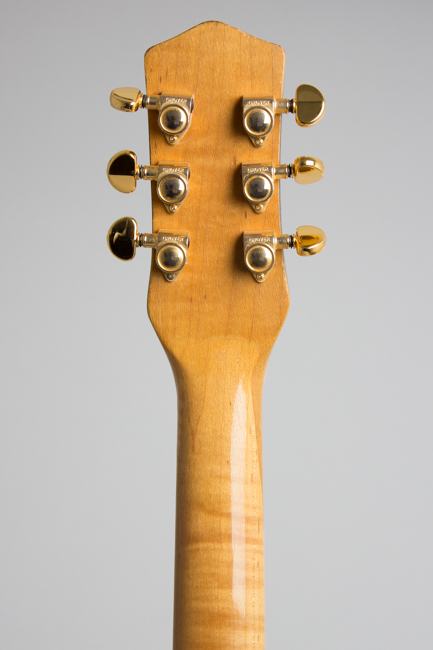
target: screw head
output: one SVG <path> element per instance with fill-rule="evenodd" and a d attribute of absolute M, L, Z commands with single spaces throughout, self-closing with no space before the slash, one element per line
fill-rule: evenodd
<path fill-rule="evenodd" d="M 255 141 L 256 146 L 260 147 L 263 146 L 264 142 L 264 139 L 262 138 L 257 138 Z"/>

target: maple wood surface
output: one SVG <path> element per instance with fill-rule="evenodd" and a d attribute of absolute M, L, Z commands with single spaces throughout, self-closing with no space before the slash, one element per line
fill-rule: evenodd
<path fill-rule="evenodd" d="M 278 184 L 264 214 L 257 215 L 243 197 L 240 168 L 242 162 L 279 162 L 280 116 L 276 117 L 274 129 L 261 150 L 254 147 L 242 127 L 241 96 L 283 96 L 284 49 L 218 22 L 207 22 L 148 50 L 145 56 L 146 94 L 194 94 L 195 106 L 189 131 L 177 146 L 169 146 L 157 125 L 157 115 L 149 110 L 150 162 L 189 162 L 191 171 L 188 196 L 177 214 L 169 215 L 153 191 L 153 233 L 160 229 L 189 230 L 191 240 L 189 262 L 175 283 L 167 283 L 153 260 L 148 297 L 149 317 L 169 357 L 176 380 L 179 410 L 175 566 L 174 650 L 264 649 L 264 604 L 261 409 L 262 384 L 268 357 L 290 306 L 282 252 L 278 250 L 276 263 L 264 284 L 257 283 L 243 263 L 242 233 L 247 230 L 273 230 L 280 235 L 279 192 Z"/>

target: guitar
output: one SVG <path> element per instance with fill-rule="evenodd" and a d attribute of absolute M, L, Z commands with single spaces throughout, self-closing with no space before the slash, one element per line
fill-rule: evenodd
<path fill-rule="evenodd" d="M 153 233 L 140 234 L 132 217 L 119 218 L 108 231 L 108 246 L 119 259 L 131 260 L 139 246 L 154 248 L 148 295 L 148 315 L 172 366 L 178 392 L 178 445 L 174 601 L 174 650 L 264 649 L 263 495 L 261 402 L 263 380 L 268 358 L 288 312 L 289 298 L 282 248 L 293 248 L 304 257 L 321 251 L 326 239 L 321 229 L 305 226 L 292 235 L 280 235 L 279 184 L 285 177 L 303 183 L 319 180 L 324 173 L 321 161 L 304 155 L 288 166 L 279 163 L 282 113 L 293 112 L 299 125 L 310 126 L 321 118 L 325 105 L 321 92 L 309 85 L 299 86 L 294 100 L 282 100 L 285 53 L 281 47 L 253 37 L 227 25 L 212 20 L 148 50 L 145 56 L 146 95 L 131 87 L 113 90 L 110 101 L 115 108 L 128 112 L 149 108 L 150 165 L 140 165 L 133 151 L 121 151 L 110 160 L 107 172 L 111 184 L 120 191 L 132 192 L 141 178 L 151 180 Z"/>

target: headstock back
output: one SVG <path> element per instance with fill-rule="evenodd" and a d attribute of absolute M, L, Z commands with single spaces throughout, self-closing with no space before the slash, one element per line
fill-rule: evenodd
<path fill-rule="evenodd" d="M 194 109 L 191 128 L 176 146 L 170 146 L 159 129 L 157 114 L 149 110 L 150 164 L 157 165 L 161 160 L 189 163 L 191 171 L 188 196 L 180 210 L 171 216 L 158 199 L 152 183 L 153 232 L 163 229 L 190 231 L 189 261 L 176 282 L 168 284 L 153 261 L 148 296 L 148 310 L 151 321 L 175 369 L 194 347 L 200 349 L 211 341 L 243 341 L 253 346 L 258 357 L 267 358 L 282 326 L 289 307 L 289 296 L 282 251 L 277 252 L 275 265 L 266 282 L 258 285 L 243 262 L 243 231 L 271 230 L 280 233 L 279 188 L 276 182 L 273 196 L 264 214 L 256 214 L 242 195 L 241 162 L 280 161 L 280 118 L 275 119 L 275 125 L 263 148 L 255 148 L 241 126 L 242 96 L 269 96 L 282 97 L 285 54 L 280 46 L 260 40 L 223 23 L 211 21 L 203 23 L 172 39 L 150 48 L 145 55 L 146 92 L 149 96 L 169 92 L 178 95 L 194 95 Z M 267 76 L 257 72 L 264 69 L 268 71 Z"/>

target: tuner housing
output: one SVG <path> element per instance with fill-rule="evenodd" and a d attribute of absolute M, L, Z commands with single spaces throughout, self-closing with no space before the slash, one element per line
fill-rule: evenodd
<path fill-rule="evenodd" d="M 190 169 L 188 163 L 182 163 L 160 162 L 156 167 L 156 187 L 157 195 L 169 213 L 173 213 L 177 211 L 187 196 L 188 190 L 188 183 L 190 176 Z M 142 167 L 144 179 L 148 178 L 153 179 L 154 167 Z M 151 170 L 149 176 L 147 176 L 147 170 Z"/>
<path fill-rule="evenodd" d="M 191 124 L 192 114 L 194 107 L 194 100 L 193 96 L 185 96 L 163 93 L 158 96 L 143 95 L 143 107 L 152 110 L 158 110 L 158 123 L 159 127 L 164 134 L 169 145 L 177 145 L 188 130 Z"/>
<path fill-rule="evenodd" d="M 263 231 L 259 233 L 253 232 L 244 232 L 243 236 L 244 256 L 244 261 L 246 266 L 250 271 L 257 282 L 261 283 L 265 281 L 268 273 L 272 268 L 275 262 L 275 252 L 277 245 L 275 234 L 273 231 Z"/>
<path fill-rule="evenodd" d="M 245 197 L 249 202 L 255 212 L 260 213 L 264 212 L 274 192 L 274 181 L 279 179 L 288 178 L 291 174 L 291 167 L 287 165 L 281 165 L 275 166 L 269 163 L 243 163 L 241 168 L 243 192 Z"/>
<path fill-rule="evenodd" d="M 179 274 L 188 262 L 188 258 L 190 241 L 189 233 L 186 231 L 179 231 L 159 230 L 157 234 L 157 239 L 155 248 L 156 252 L 155 259 L 157 265 L 167 281 L 172 282 L 176 280 Z"/>

